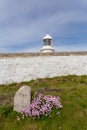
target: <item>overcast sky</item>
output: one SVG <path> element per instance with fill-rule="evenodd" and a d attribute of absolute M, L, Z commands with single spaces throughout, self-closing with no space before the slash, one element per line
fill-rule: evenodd
<path fill-rule="evenodd" d="M 30 52 L 35 52 L 39 51 L 42 46 L 43 42 L 42 43 L 42 38 L 48 33 L 53 37 L 54 41 L 54 47 L 56 51 L 87 51 L 87 0 L 0 0 L 0 52 L 25 52 L 23 51 Z"/>

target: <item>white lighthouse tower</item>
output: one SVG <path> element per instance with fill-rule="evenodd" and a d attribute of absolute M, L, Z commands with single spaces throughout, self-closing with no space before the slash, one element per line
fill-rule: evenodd
<path fill-rule="evenodd" d="M 49 34 L 45 34 L 47 35 L 43 38 L 43 47 L 41 48 L 41 52 L 43 53 L 46 52 L 44 53 L 53 52 L 55 51 L 53 47 L 53 39 Z"/>

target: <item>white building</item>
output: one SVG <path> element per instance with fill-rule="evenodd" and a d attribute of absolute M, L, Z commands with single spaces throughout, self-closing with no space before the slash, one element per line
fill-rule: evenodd
<path fill-rule="evenodd" d="M 49 34 L 45 34 L 47 35 L 43 38 L 43 46 L 40 51 L 43 53 L 46 52 L 44 53 L 49 52 L 54 52 L 55 51 L 53 47 L 53 39 Z"/>

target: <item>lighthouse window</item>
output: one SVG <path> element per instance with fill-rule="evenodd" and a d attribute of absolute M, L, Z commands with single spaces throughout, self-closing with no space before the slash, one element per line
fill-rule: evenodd
<path fill-rule="evenodd" d="M 51 40 L 49 39 L 45 39 L 44 42 L 45 45 L 50 45 L 51 44 Z"/>

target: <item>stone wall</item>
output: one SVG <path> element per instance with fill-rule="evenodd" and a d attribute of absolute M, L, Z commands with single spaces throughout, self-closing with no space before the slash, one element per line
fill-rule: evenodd
<path fill-rule="evenodd" d="M 37 55 L 39 56 L 17 57 L 10 57 L 8 56 L 3 58 L 2 56 L 0 59 L 0 84 L 5 84 L 15 82 L 29 81 L 33 79 L 49 77 L 59 76 L 74 75 L 87 75 L 87 55 L 72 55 L 66 56 L 68 55 L 63 56 L 51 55 L 52 56 L 47 55 L 41 56 Z"/>

